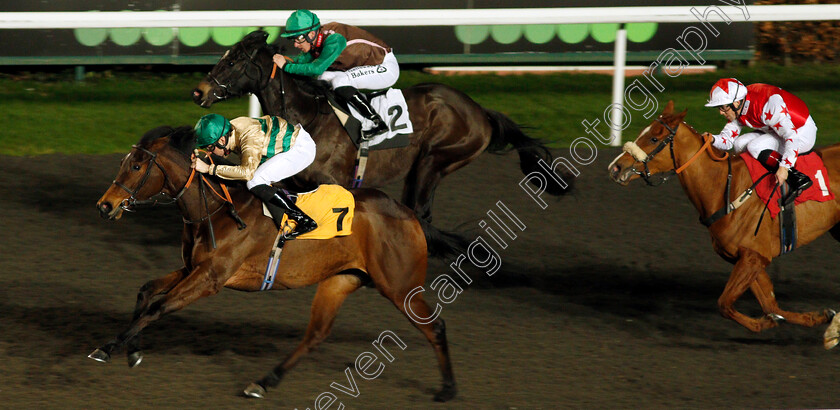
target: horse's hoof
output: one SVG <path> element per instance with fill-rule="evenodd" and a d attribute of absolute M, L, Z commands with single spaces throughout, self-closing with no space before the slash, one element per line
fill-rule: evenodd
<path fill-rule="evenodd" d="M 770 313 L 766 315 L 772 320 L 777 323 L 784 322 L 787 320 L 782 316 L 778 314 L 774 313 Z"/>
<path fill-rule="evenodd" d="M 251 383 L 243 392 L 246 397 L 258 398 L 261 399 L 265 398 L 266 390 L 260 385 L 256 383 Z"/>
<path fill-rule="evenodd" d="M 824 333 L 824 345 L 825 349 L 832 349 L 840 343 L 840 315 L 835 315 Z"/>
<path fill-rule="evenodd" d="M 434 401 L 439 402 L 444 402 L 448 401 L 452 399 L 456 396 L 457 390 L 454 386 L 444 386 L 444 388 L 434 396 Z"/>
<path fill-rule="evenodd" d="M 132 353 L 127 356 L 128 365 L 130 368 L 134 368 L 142 362 L 143 356 L 141 351 L 137 351 Z"/>
<path fill-rule="evenodd" d="M 106 352 L 98 348 L 92 352 L 88 357 L 92 359 L 100 362 L 107 363 L 110 361 L 110 355 Z"/>

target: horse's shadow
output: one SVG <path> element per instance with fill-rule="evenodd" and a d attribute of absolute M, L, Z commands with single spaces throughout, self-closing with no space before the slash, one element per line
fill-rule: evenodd
<path fill-rule="evenodd" d="M 822 331 L 784 324 L 769 332 L 758 334 L 746 332 L 735 324 L 721 317 L 717 308 L 717 299 L 723 289 L 727 272 L 709 271 L 685 271 L 642 269 L 605 264 L 564 267 L 548 272 L 534 272 L 524 273 L 520 270 L 501 269 L 491 277 L 484 277 L 470 285 L 478 291 L 496 289 L 531 288 L 560 299 L 546 305 L 543 299 L 526 300 L 545 310 L 582 319 L 593 319 L 604 322 L 613 331 L 627 332 L 636 337 L 645 338 L 656 332 L 669 342 L 665 344 L 697 348 L 724 345 L 734 347 L 746 345 L 799 346 L 812 345 Z M 809 285 L 801 281 L 787 281 L 775 293 L 781 302 L 807 300 L 807 306 L 814 308 L 830 307 L 837 299 L 831 289 Z M 757 301 L 746 299 L 741 302 L 743 312 L 756 318 L 763 315 Z M 788 302 L 794 307 L 804 303 Z"/>
<path fill-rule="evenodd" d="M 301 341 L 306 326 L 290 325 L 275 317 L 242 321 L 221 320 L 217 317 L 182 312 L 164 317 L 143 332 L 142 348 L 160 354 L 189 354 L 207 356 L 228 352 L 247 357 L 269 357 L 278 360 Z M 68 360 L 86 356 L 93 345 L 112 337 L 116 330 L 123 329 L 130 318 L 130 311 L 110 311 L 99 309 L 90 304 L 43 307 L 0 303 L 0 312 L 4 312 L 0 320 L 0 341 L 6 345 L 8 354 L 30 356 L 35 352 L 46 358 Z M 343 328 L 342 333 L 331 336 L 331 341 L 346 342 L 376 339 L 376 333 Z M 40 336 L 45 334 L 51 335 L 46 340 Z"/>

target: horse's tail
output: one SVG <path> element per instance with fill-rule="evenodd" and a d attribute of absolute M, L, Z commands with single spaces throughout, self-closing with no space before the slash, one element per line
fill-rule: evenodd
<path fill-rule="evenodd" d="M 418 217 L 422 229 L 426 238 L 428 252 L 431 256 L 446 257 L 466 252 L 468 244 L 466 238 L 455 233 L 451 232 L 442 231 L 435 227 L 429 222 L 422 218 Z"/>
<path fill-rule="evenodd" d="M 544 172 L 539 165 L 540 160 L 544 161 L 548 167 L 552 163 L 553 157 L 549 150 L 540 140 L 530 137 L 523 132 L 523 128 L 504 114 L 485 108 L 484 112 L 492 126 L 492 136 L 486 151 L 495 154 L 507 152 L 509 144 L 516 149 L 520 158 L 520 168 L 526 176 L 534 172 Z M 547 178 L 547 185 L 544 191 L 555 196 L 564 194 L 572 190 L 573 184 L 573 177 L 571 173 L 561 175 L 562 181 L 566 183 L 565 187 L 552 178 Z"/>

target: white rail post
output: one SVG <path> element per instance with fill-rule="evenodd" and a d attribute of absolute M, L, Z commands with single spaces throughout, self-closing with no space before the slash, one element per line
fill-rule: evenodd
<path fill-rule="evenodd" d="M 611 128 L 610 133 L 611 137 L 610 146 L 621 146 L 621 128 L 623 124 L 623 109 L 622 111 L 625 76 L 626 50 L 627 33 L 623 23 L 616 32 L 614 51 L 614 69 L 612 97 L 613 109 L 611 117 Z"/>
<path fill-rule="evenodd" d="M 261 107 L 257 96 L 253 94 L 249 94 L 249 107 L 248 116 L 254 118 L 261 117 Z"/>

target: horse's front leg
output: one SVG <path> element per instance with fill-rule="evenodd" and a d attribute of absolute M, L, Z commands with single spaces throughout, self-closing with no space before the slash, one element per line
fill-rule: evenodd
<path fill-rule="evenodd" d="M 140 333 L 147 325 L 165 315 L 181 309 L 200 298 L 218 293 L 224 286 L 227 278 L 219 278 L 206 266 L 200 266 L 195 269 L 179 282 L 163 297 L 152 303 L 138 315 L 129 325 L 128 329 L 120 334 L 113 340 L 92 352 L 88 357 L 101 362 L 108 362 L 112 352 L 122 348 Z M 134 366 L 143 358 L 138 354 L 135 358 Z M 172 277 L 172 273 L 165 277 L 160 279 Z"/>
<path fill-rule="evenodd" d="M 141 287 L 138 293 L 132 321 L 136 321 L 148 308 L 153 298 L 157 296 L 168 292 L 189 274 L 185 266 L 162 277 L 149 281 Z M 126 353 L 129 367 L 134 367 L 138 365 L 142 359 L 142 354 L 140 350 L 140 344 L 142 333 L 138 334 L 126 342 Z"/>
<path fill-rule="evenodd" d="M 722 316 L 735 321 L 753 332 L 758 332 L 779 325 L 772 317 L 768 316 L 756 319 L 747 316 L 735 310 L 734 304 L 746 290 L 752 286 L 768 264 L 769 260 L 752 250 L 741 248 L 739 257 L 722 294 L 718 300 L 719 310 Z"/>

